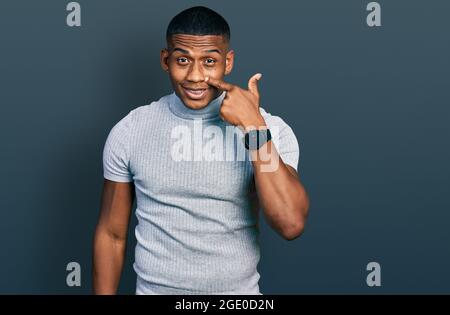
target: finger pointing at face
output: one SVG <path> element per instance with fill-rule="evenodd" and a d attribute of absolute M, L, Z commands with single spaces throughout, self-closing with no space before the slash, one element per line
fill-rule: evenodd
<path fill-rule="evenodd" d="M 229 83 L 224 82 L 224 81 L 208 77 L 206 77 L 205 80 L 208 84 L 215 87 L 220 90 L 226 91 L 230 91 L 233 87 L 233 85 Z"/>

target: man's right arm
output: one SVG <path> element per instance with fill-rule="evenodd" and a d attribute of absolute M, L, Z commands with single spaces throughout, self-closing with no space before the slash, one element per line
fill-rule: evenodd
<path fill-rule="evenodd" d="M 94 294 L 115 294 L 117 290 L 125 258 L 128 229 L 132 206 L 135 195 L 134 186 L 133 182 L 122 183 L 112 181 L 105 179 L 104 181 L 99 221 L 96 228 L 93 247 L 93 286 Z"/>

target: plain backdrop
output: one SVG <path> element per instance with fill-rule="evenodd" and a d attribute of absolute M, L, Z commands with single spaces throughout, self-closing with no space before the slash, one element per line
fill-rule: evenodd
<path fill-rule="evenodd" d="M 0 293 L 30 293 L 89 294 L 91 290 L 92 239 L 98 216 L 102 183 L 102 150 L 107 135 L 113 125 L 133 109 L 172 92 L 166 73 L 159 68 L 159 52 L 165 45 L 165 28 L 174 15 L 192 5 L 205 5 L 221 13 L 231 25 L 232 48 L 236 51 L 235 69 L 226 80 L 244 87 L 252 74 L 259 72 L 264 74 L 260 86 L 263 108 L 281 117 L 295 130 L 300 146 L 299 172 L 311 198 L 310 217 L 303 237 L 291 242 L 285 241 L 264 223 L 261 234 L 260 288 L 263 294 L 332 293 L 445 293 L 450 292 L 450 213 L 449 78 L 450 72 L 449 1 L 379 1 L 382 9 L 382 27 L 369 28 L 366 23 L 366 0 L 245 1 L 138 1 L 112 0 L 80 1 L 82 27 L 67 27 L 67 0 L 37 1 L 10 0 L 0 2 L 0 238 L 1 242 Z M 119 293 L 134 294 L 135 274 L 132 268 L 136 219 L 133 215 L 125 265 Z M 372 288 L 366 285 L 366 266 L 371 260 L 381 264 L 382 287 Z M 81 287 L 67 287 L 65 266 L 72 261 L 79 262 L 82 270 Z"/>

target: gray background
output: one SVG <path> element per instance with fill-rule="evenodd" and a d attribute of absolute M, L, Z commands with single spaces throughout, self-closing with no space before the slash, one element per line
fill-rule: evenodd
<path fill-rule="evenodd" d="M 309 293 L 450 293 L 450 233 L 449 98 L 450 50 L 448 16 L 450 1 L 382 1 L 382 28 L 369 28 L 366 23 L 366 0 L 238 1 L 79 1 L 82 7 L 82 27 L 73 29 L 66 25 L 66 1 L 10 1 L 0 1 L 0 135 L 1 139 L 0 226 L 1 253 L 0 268 L 0 293 L 43 293 L 86 294 L 91 292 L 91 264 L 92 238 L 99 211 L 102 176 L 101 154 L 106 136 L 114 124 L 131 110 L 171 92 L 168 77 L 159 67 L 159 51 L 164 45 L 164 33 L 170 18 L 181 10 L 195 4 L 204 4 L 221 13 L 232 26 L 232 45 L 236 52 L 235 70 L 227 81 L 244 86 L 251 75 L 258 72 L 264 73 L 260 86 L 263 107 L 284 119 L 294 130 L 300 142 L 300 172 L 311 198 L 310 217 L 304 236 L 292 242 L 284 241 L 264 224 L 262 232 L 261 289 L 264 294 Z M 135 221 L 133 216 L 126 264 L 119 293 L 134 294 L 135 277 L 132 269 Z M 72 261 L 80 262 L 82 269 L 82 288 L 67 288 L 65 266 Z M 382 288 L 369 288 L 366 284 L 366 264 L 375 260 L 382 265 Z"/>

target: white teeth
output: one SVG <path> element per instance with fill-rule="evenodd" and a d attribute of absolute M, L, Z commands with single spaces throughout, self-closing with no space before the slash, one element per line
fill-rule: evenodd
<path fill-rule="evenodd" d="M 188 92 L 193 94 L 200 95 L 206 90 L 191 90 L 187 89 Z"/>

